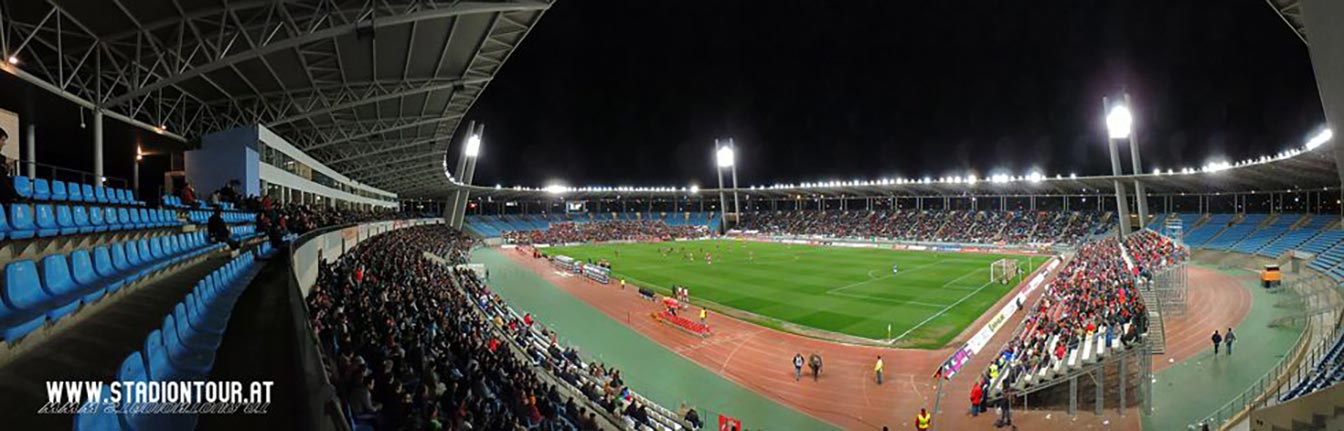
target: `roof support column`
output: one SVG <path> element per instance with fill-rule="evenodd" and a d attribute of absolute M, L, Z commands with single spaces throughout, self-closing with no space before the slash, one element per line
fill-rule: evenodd
<path fill-rule="evenodd" d="M 1130 232 L 1130 224 L 1127 199 L 1123 182 L 1117 178 L 1123 174 L 1123 170 L 1120 159 L 1117 141 L 1108 136 L 1107 139 L 1113 172 L 1116 177 L 1113 181 L 1119 218 L 1120 233 L 1121 237 L 1128 236 Z M 1103 99 L 1104 107 L 1103 112 L 1109 112 L 1110 108 L 1109 100 Z"/>
<path fill-rule="evenodd" d="M 25 150 L 27 154 L 27 158 L 26 165 L 27 165 L 26 174 L 30 180 L 36 177 L 37 164 L 35 146 L 36 124 L 31 122 L 27 126 L 25 143 Z"/>
<path fill-rule="evenodd" d="M 1332 151 L 1337 165 L 1344 166 L 1344 145 L 1339 145 L 1339 136 L 1344 133 L 1344 27 L 1337 24 L 1344 21 L 1344 2 L 1325 0 L 1301 0 L 1300 4 L 1301 16 L 1309 35 L 1308 48 L 1327 124 L 1333 129 L 1337 141 Z M 1339 170 L 1340 181 L 1344 184 L 1344 170 Z"/>
<path fill-rule="evenodd" d="M 464 188 L 460 190 L 462 197 L 462 201 L 452 226 L 460 229 L 463 224 L 465 212 L 464 210 L 469 200 L 469 190 Z M 477 158 L 475 154 L 471 154 L 467 159 L 466 169 L 462 181 L 465 186 L 470 186 L 473 180 Z M 480 125 L 468 135 L 468 140 L 473 135 L 478 137 L 483 135 L 484 125 Z M 503 214 L 503 200 L 500 203 L 500 213 Z"/>
<path fill-rule="evenodd" d="M 103 114 L 101 110 L 95 110 L 93 115 L 94 155 L 94 175 L 93 184 L 100 186 L 104 185 L 104 157 L 103 134 Z M 133 190 L 134 193 L 139 190 Z"/>

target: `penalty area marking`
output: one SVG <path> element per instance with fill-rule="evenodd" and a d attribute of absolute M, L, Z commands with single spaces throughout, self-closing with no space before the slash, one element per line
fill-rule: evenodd
<path fill-rule="evenodd" d="M 958 305 L 981 291 L 993 283 L 992 279 L 991 281 L 987 282 L 975 290 L 967 294 L 957 301 L 947 306 L 938 312 L 914 326 L 910 328 L 892 340 L 892 342 L 900 341 L 910 333 L 926 324 L 932 320 L 944 314 L 952 308 Z"/>

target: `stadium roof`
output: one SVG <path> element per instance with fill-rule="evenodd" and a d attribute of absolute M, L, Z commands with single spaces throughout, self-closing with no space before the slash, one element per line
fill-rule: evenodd
<path fill-rule="evenodd" d="M 449 184 L 443 173 L 444 155 L 458 124 L 512 52 L 551 5 L 551 0 L 458 1 L 438 0 L 267 0 L 245 1 L 191 0 L 35 0 L 6 2 L 0 30 L 7 51 L 0 68 L 88 108 L 179 140 L 195 140 L 205 133 L 250 124 L 264 124 L 314 158 L 356 180 L 410 197 L 442 194 Z"/>
<path fill-rule="evenodd" d="M 738 191 L 755 197 L 784 198 L 823 196 L 827 197 L 1002 196 L 1093 196 L 1114 194 L 1114 180 L 1121 180 L 1132 194 L 1134 180 L 1141 180 L 1151 195 L 1201 195 L 1332 190 L 1339 190 L 1339 179 L 1333 151 L 1334 141 L 1320 134 L 1305 147 L 1255 159 L 1206 165 L 1202 167 L 1120 176 L 1070 176 L 1042 174 L 985 178 L 960 177 L 839 181 L 763 186 L 742 186 Z M 719 189 L 682 187 L 591 187 L 575 188 L 555 186 L 540 188 L 470 186 L 473 195 L 504 199 L 578 199 L 711 196 L 717 196 Z"/>
<path fill-rule="evenodd" d="M 1296 35 L 1305 43 L 1307 42 L 1305 23 L 1302 18 L 1300 4 L 1299 0 L 1265 0 L 1279 15 L 1289 27 L 1293 29 Z"/>

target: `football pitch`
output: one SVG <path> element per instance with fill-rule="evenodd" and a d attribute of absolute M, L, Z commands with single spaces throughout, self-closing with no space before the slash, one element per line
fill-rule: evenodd
<path fill-rule="evenodd" d="M 688 286 L 693 301 L 704 300 L 767 318 L 759 323 L 777 327 L 769 319 L 876 340 L 897 339 L 903 347 L 936 348 L 944 346 L 1016 285 L 1016 281 L 1006 285 L 990 281 L 990 263 L 1005 257 L 1019 260 L 1023 278 L 1048 258 L 1042 256 L 901 250 L 808 245 L 729 240 L 701 240 L 680 242 L 597 244 L 548 248 L 547 254 L 568 256 L 582 260 L 609 259 L 613 270 L 613 284 L 619 279 L 669 295 L 672 285 Z M 712 255 L 712 263 L 705 263 L 705 253 Z"/>

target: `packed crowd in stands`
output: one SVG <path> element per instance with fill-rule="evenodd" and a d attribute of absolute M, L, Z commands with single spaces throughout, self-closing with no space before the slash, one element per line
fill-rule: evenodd
<path fill-rule="evenodd" d="M 924 210 L 876 211 L 859 210 L 855 211 L 791 211 L 745 213 L 739 228 L 772 234 L 862 238 L 879 238 L 918 241 L 976 243 L 1051 243 L 1076 244 L 1086 239 L 1089 235 L 1107 229 L 1100 214 L 1086 211 L 1074 212 L 1046 212 L 1032 213 L 1017 211 L 958 211 Z"/>
<path fill-rule="evenodd" d="M 1124 245 L 1135 266 L 1135 271 L 1146 279 L 1151 278 L 1152 271 L 1180 261 L 1186 257 L 1187 250 L 1167 237 L 1147 229 L 1143 229 L 1125 238 Z"/>
<path fill-rule="evenodd" d="M 553 222 L 544 230 L 514 231 L 504 231 L 501 236 L 507 241 L 516 244 L 551 244 L 627 240 L 668 240 L 682 238 L 696 238 L 706 236 L 709 232 L 705 226 L 691 225 L 670 225 L 662 221 L 654 220 L 613 220 L 581 223 L 569 222 Z"/>
<path fill-rule="evenodd" d="M 1139 276 L 1154 268 L 1174 263 L 1184 258 L 1184 252 L 1169 239 L 1151 231 L 1145 230 L 1128 237 L 1125 242 L 1126 250 L 1136 264 L 1132 269 L 1126 261 L 1118 240 L 1111 238 L 1085 244 L 1079 248 L 1075 256 L 1059 270 L 1057 277 L 1046 286 L 1042 297 L 1028 312 L 1021 331 L 1010 340 L 1000 354 L 981 375 L 979 387 L 972 391 L 981 394 L 986 401 L 991 393 L 1003 393 L 1018 385 L 1020 379 L 1068 358 L 1068 354 L 1090 335 L 1104 336 L 1108 346 L 1116 337 L 1127 347 L 1147 331 L 1147 311 L 1137 289 L 1142 288 L 1147 278 Z"/>
<path fill-rule="evenodd" d="M 620 423 L 629 428 L 675 429 L 668 421 L 671 413 L 646 403 L 625 387 L 620 371 L 597 363 L 583 363 L 575 349 L 560 346 L 554 333 L 528 314 L 518 316 L 471 269 L 454 269 L 447 265 L 464 263 L 474 240 L 441 225 L 402 228 L 367 240 L 331 265 L 324 264 L 308 299 L 311 319 L 330 373 L 329 378 L 357 421 L 382 431 L 450 429 L 509 430 L 594 430 L 602 423 Z M 445 265 L 424 257 L 424 251 L 444 258 Z"/>

